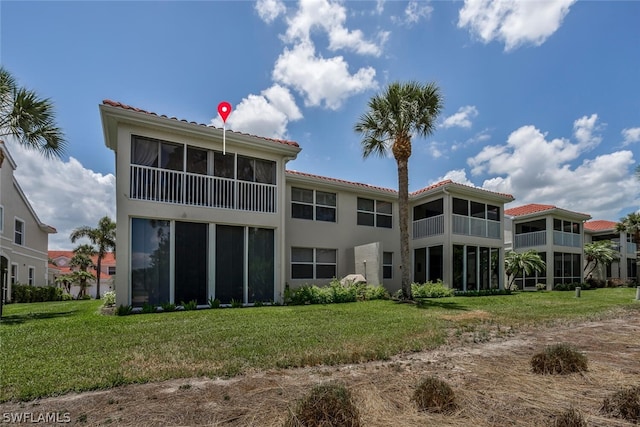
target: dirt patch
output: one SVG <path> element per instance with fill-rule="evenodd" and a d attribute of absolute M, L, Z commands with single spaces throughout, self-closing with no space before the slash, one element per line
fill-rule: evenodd
<path fill-rule="evenodd" d="M 56 412 L 69 415 L 72 424 L 132 426 L 282 426 L 294 404 L 316 384 L 337 380 L 346 385 L 354 396 L 364 426 L 541 426 L 552 424 L 556 416 L 573 407 L 581 413 L 589 426 L 629 426 L 634 424 L 605 416 L 600 411 L 603 400 L 620 389 L 640 384 L 640 312 L 633 310 L 613 318 L 583 323 L 522 330 L 509 335 L 493 336 L 482 342 L 456 337 L 451 344 L 433 351 L 400 355 L 389 361 L 327 367 L 275 370 L 253 373 L 229 379 L 192 378 L 120 387 L 109 390 L 66 395 L 29 402 L 11 402 L 0 404 L 0 416 L 6 413 L 30 412 L 34 415 Z M 530 367 L 531 356 L 553 343 L 570 343 L 587 356 L 589 365 L 587 373 L 558 376 L 533 374 Z M 418 412 L 411 400 L 416 384 L 428 374 L 449 382 L 456 395 L 457 405 L 454 413 L 440 414 Z"/>

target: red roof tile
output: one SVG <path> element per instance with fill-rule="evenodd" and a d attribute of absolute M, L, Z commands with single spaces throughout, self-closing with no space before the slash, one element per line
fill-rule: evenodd
<path fill-rule="evenodd" d="M 504 213 L 511 216 L 520 216 L 548 210 L 555 209 L 556 207 L 552 205 L 536 204 L 529 204 L 517 207 L 508 209 L 506 209 Z"/>
<path fill-rule="evenodd" d="M 313 178 L 329 182 L 349 185 L 373 190 L 388 192 L 393 194 L 397 194 L 397 191 L 392 189 L 382 187 L 374 186 L 367 184 L 349 181 L 328 177 L 311 174 L 297 171 L 293 170 L 286 170 L 287 175 L 306 177 Z"/>
<path fill-rule="evenodd" d="M 496 192 L 479 187 L 472 186 L 455 182 L 449 179 L 448 179 L 431 185 L 411 193 L 410 194 L 411 196 L 415 196 L 431 190 L 440 187 L 451 184 L 459 187 L 465 187 L 471 189 L 475 189 L 509 198 L 513 200 L 515 198 L 510 194 L 506 193 L 502 193 Z"/>
<path fill-rule="evenodd" d="M 216 127 L 191 121 L 188 121 L 184 119 L 179 119 L 175 117 L 169 117 L 165 115 L 160 115 L 156 113 L 130 106 L 126 104 L 111 100 L 105 99 L 102 104 L 123 109 L 147 114 L 155 116 L 192 124 L 212 128 Z M 295 147 L 299 147 L 298 143 L 294 141 L 284 140 L 271 138 L 233 131 L 228 131 L 236 134 L 245 135 L 266 140 L 269 141 L 291 146 Z"/>
<path fill-rule="evenodd" d="M 585 222 L 584 226 L 586 230 L 595 231 L 614 230 L 618 223 L 613 221 L 603 220 L 594 220 Z"/>
<path fill-rule="evenodd" d="M 104 270 L 109 266 L 115 266 L 116 263 L 114 254 L 112 252 L 108 252 L 105 256 L 102 261 L 101 266 L 103 270 L 100 276 L 101 280 L 108 279 L 113 276 L 111 276 L 105 273 Z M 74 255 L 74 251 L 54 250 L 48 251 L 48 256 L 51 260 L 55 260 L 59 258 L 64 257 L 70 260 Z M 67 274 L 71 272 L 71 268 L 67 265 L 61 266 L 50 263 L 48 265 L 50 269 L 54 269 L 60 272 L 60 274 Z M 92 261 L 96 266 L 97 262 L 97 255 L 92 257 Z"/>

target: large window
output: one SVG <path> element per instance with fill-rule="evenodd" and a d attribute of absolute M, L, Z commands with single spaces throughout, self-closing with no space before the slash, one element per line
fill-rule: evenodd
<path fill-rule="evenodd" d="M 580 254 L 554 252 L 554 284 L 565 283 L 581 283 L 581 275 L 582 267 Z"/>
<path fill-rule="evenodd" d="M 28 285 L 30 286 L 34 286 L 35 278 L 35 268 L 31 266 L 29 266 L 28 269 Z"/>
<path fill-rule="evenodd" d="M 361 198 L 357 198 L 357 225 L 373 226 L 383 228 L 392 228 L 392 208 L 393 206 L 391 202 Z"/>
<path fill-rule="evenodd" d="M 291 273 L 292 279 L 331 279 L 337 276 L 337 250 L 333 249 L 307 248 L 297 248 L 295 247 L 291 249 Z"/>
<path fill-rule="evenodd" d="M 291 192 L 291 196 L 292 202 L 291 207 L 292 217 L 295 218 L 321 221 L 332 222 L 336 222 L 336 194 L 328 192 L 292 187 Z"/>
<path fill-rule="evenodd" d="M 276 171 L 275 162 L 271 161 L 247 157 L 238 155 L 237 160 L 238 180 L 267 184 L 276 184 Z"/>
<path fill-rule="evenodd" d="M 500 207 L 493 205 L 457 198 L 453 198 L 453 213 L 457 215 L 474 217 L 475 218 L 486 219 L 499 222 L 500 220 Z"/>
<path fill-rule="evenodd" d="M 141 306 L 146 303 L 158 305 L 170 301 L 169 289 L 170 279 L 170 225 L 169 221 L 138 218 L 132 218 L 131 223 L 131 274 L 132 306 Z"/>
<path fill-rule="evenodd" d="M 14 243 L 18 245 L 24 245 L 25 243 L 25 225 L 24 221 L 21 220 L 16 218 L 14 224 Z"/>
<path fill-rule="evenodd" d="M 392 279 L 393 277 L 393 252 L 383 252 L 383 279 Z"/>
<path fill-rule="evenodd" d="M 580 223 L 576 222 L 569 221 L 557 219 L 554 219 L 554 230 L 563 232 L 576 234 L 580 234 Z"/>
<path fill-rule="evenodd" d="M 413 207 L 413 220 L 416 221 L 422 219 L 438 216 L 443 214 L 443 198 L 435 200 Z"/>

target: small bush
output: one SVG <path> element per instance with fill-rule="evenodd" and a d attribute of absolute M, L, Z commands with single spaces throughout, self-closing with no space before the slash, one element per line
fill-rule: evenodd
<path fill-rule="evenodd" d="M 285 427 L 329 427 L 333 426 L 338 427 L 360 427 L 360 419 L 359 412 L 348 389 L 344 385 L 338 384 L 325 384 L 315 386 L 308 395 L 304 397 L 298 402 L 296 407 L 285 423 Z"/>
<path fill-rule="evenodd" d="M 592 287 L 587 283 L 581 283 L 575 282 L 573 283 L 559 283 L 555 284 L 553 290 L 558 291 L 573 291 L 577 288 L 575 287 L 580 287 L 582 291 L 583 290 L 588 290 Z"/>
<path fill-rule="evenodd" d="M 161 307 L 163 312 L 172 312 L 176 311 L 177 306 L 173 303 L 167 302 L 163 303 L 159 306 Z"/>
<path fill-rule="evenodd" d="M 90 300 L 91 298 L 91 296 L 87 294 L 83 294 L 83 295 L 78 297 L 78 300 Z"/>
<path fill-rule="evenodd" d="M 411 286 L 412 293 L 414 298 L 435 298 L 450 297 L 454 295 L 454 290 L 448 288 L 440 279 L 435 283 L 431 282 L 427 282 L 423 284 L 412 283 Z"/>
<path fill-rule="evenodd" d="M 507 295 L 512 295 L 515 289 L 517 291 L 517 287 L 514 289 L 501 289 L 495 288 L 478 290 L 460 291 L 455 291 L 455 296 L 472 297 L 484 296 Z"/>
<path fill-rule="evenodd" d="M 542 291 L 546 290 L 546 286 L 547 287 L 545 283 L 537 283 L 536 286 L 535 285 L 537 291 Z"/>
<path fill-rule="evenodd" d="M 59 301 L 63 299 L 63 295 L 64 293 L 62 289 L 54 286 L 32 286 L 24 284 L 17 284 L 17 283 L 11 286 L 11 301 L 15 303 L 48 302 L 46 301 Z"/>
<path fill-rule="evenodd" d="M 192 300 L 186 303 L 183 301 L 181 304 L 184 310 L 187 311 L 192 310 L 196 310 L 197 308 L 197 300 Z"/>
<path fill-rule="evenodd" d="M 381 286 L 375 286 L 363 284 L 353 284 L 349 283 L 342 285 L 338 280 L 334 280 L 327 286 L 320 287 L 313 285 L 304 285 L 294 289 L 290 289 L 286 284 L 284 296 L 286 304 L 295 305 L 343 303 L 379 299 L 388 299 L 389 295 L 385 288 Z"/>
<path fill-rule="evenodd" d="M 541 374 L 566 374 L 587 371 L 587 360 L 586 356 L 579 352 L 572 345 L 562 343 L 545 347 L 544 351 L 534 355 L 531 361 L 531 366 L 534 373 Z"/>
<path fill-rule="evenodd" d="M 114 291 L 108 291 L 103 294 L 103 306 L 106 307 L 114 306 L 116 302 L 116 292 Z"/>
<path fill-rule="evenodd" d="M 261 301 L 255 301 L 254 303 L 254 307 L 263 307 L 264 305 L 265 304 Z"/>
<path fill-rule="evenodd" d="M 230 302 L 231 309 L 232 308 L 242 308 L 243 306 L 243 302 L 239 300 L 233 299 Z"/>
<path fill-rule="evenodd" d="M 556 417 L 554 423 L 551 425 L 554 427 L 587 427 L 587 424 L 582 415 L 579 411 L 571 407 L 570 409 Z"/>
<path fill-rule="evenodd" d="M 155 304 L 151 304 L 145 303 L 142 307 L 142 313 L 156 313 L 157 311 L 157 307 Z"/>
<path fill-rule="evenodd" d="M 132 314 L 132 306 L 128 305 L 121 305 L 117 307 L 115 311 L 115 314 L 119 316 L 124 316 Z"/>
<path fill-rule="evenodd" d="M 451 411 L 456 408 L 455 399 L 455 395 L 453 390 L 446 382 L 435 377 L 427 377 L 420 382 L 414 392 L 412 399 L 416 404 L 417 408 L 422 411 L 442 413 Z"/>
<path fill-rule="evenodd" d="M 601 411 L 606 414 L 617 418 L 621 418 L 636 423 L 640 423 L 640 386 L 637 386 L 618 391 L 611 396 L 604 399 L 602 406 Z"/>
<path fill-rule="evenodd" d="M 211 297 L 208 300 L 209 307 L 212 308 L 219 308 L 221 303 L 219 299 Z"/>

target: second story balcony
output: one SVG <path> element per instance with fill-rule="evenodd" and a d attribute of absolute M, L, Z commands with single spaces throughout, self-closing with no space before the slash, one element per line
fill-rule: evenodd
<path fill-rule="evenodd" d="M 545 246 L 547 241 L 546 236 L 546 231 L 541 231 L 531 232 L 527 233 L 517 234 L 514 237 L 514 249 L 519 248 L 541 246 Z"/>
<path fill-rule="evenodd" d="M 500 223 L 501 222 L 468 216 L 454 214 L 452 217 L 452 232 L 456 234 L 481 237 L 496 239 L 501 239 L 500 228 Z"/>
<path fill-rule="evenodd" d="M 444 215 L 440 215 L 421 219 L 413 221 L 413 239 L 415 239 L 427 237 L 444 234 Z"/>
<path fill-rule="evenodd" d="M 231 209 L 265 213 L 275 213 L 277 204 L 277 185 L 253 182 L 151 167 L 136 165 L 130 165 L 130 199 L 141 200 L 213 208 Z"/>

